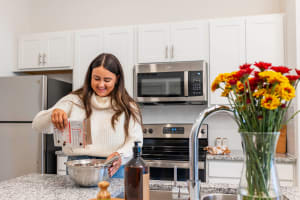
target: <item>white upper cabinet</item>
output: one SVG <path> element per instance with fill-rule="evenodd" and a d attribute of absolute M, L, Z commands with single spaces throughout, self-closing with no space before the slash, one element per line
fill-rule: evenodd
<path fill-rule="evenodd" d="M 21 69 L 31 68 L 42 67 L 42 56 L 43 48 L 42 50 L 43 42 L 43 38 L 40 36 L 21 36 L 19 40 L 19 59 L 18 68 Z"/>
<path fill-rule="evenodd" d="M 104 30 L 104 52 L 113 54 L 114 55 L 118 58 L 122 66 L 124 74 L 125 81 L 125 87 L 129 94 L 132 95 L 133 93 L 133 73 L 134 59 L 133 55 L 134 49 L 133 51 L 134 41 L 134 28 L 131 26 L 127 27 L 109 28 L 108 28 Z"/>
<path fill-rule="evenodd" d="M 46 69 L 49 68 L 71 68 L 73 65 L 73 32 L 58 32 L 56 33 L 47 33 L 26 35 L 19 37 L 19 58 L 18 69 L 22 70 L 29 69 L 33 69 L 38 68 L 39 70 L 42 68 Z"/>
<path fill-rule="evenodd" d="M 177 23 L 171 24 L 171 32 L 170 55 L 170 60 L 175 61 L 179 61 L 202 60 L 206 60 L 208 63 L 209 55 L 209 30 L 208 21 L 195 21 L 191 22 Z"/>
<path fill-rule="evenodd" d="M 142 25 L 138 27 L 138 52 L 137 50 L 138 58 L 138 62 L 141 63 L 164 62 L 168 61 L 170 55 L 169 54 L 170 27 L 169 24 L 159 24 L 157 25 Z"/>
<path fill-rule="evenodd" d="M 75 33 L 75 62 L 73 72 L 73 90 L 77 89 L 81 87 L 82 87 L 87 70 L 90 64 L 95 57 L 104 52 L 103 30 L 101 29 L 95 29 L 97 30 L 93 30 L 79 31 Z"/>
<path fill-rule="evenodd" d="M 210 23 L 210 75 L 209 88 L 214 80 L 218 74 L 223 73 L 236 71 L 241 64 L 245 63 L 246 59 L 245 52 L 245 18 L 238 18 L 236 19 L 227 19 L 211 20 Z M 228 104 L 227 98 L 221 96 L 221 90 L 217 90 L 214 92 L 210 92 L 210 104 Z"/>
<path fill-rule="evenodd" d="M 209 54 L 209 36 L 208 21 L 190 21 L 192 22 L 187 22 L 168 24 L 140 25 L 138 28 L 138 62 L 141 63 L 163 62 L 176 61 L 205 60 L 208 60 Z"/>
<path fill-rule="evenodd" d="M 237 71 L 239 66 L 247 62 L 252 64 L 257 61 L 271 62 L 274 65 L 284 65 L 284 43 L 283 14 L 274 14 L 270 15 L 266 15 L 237 18 L 222 19 L 210 20 L 210 80 L 209 84 L 210 86 L 217 75 L 221 73 Z M 218 90 L 210 93 L 210 104 L 228 104 L 227 98 L 220 96 L 222 91 Z"/>
<path fill-rule="evenodd" d="M 110 53 L 116 56 L 119 60 L 122 66 L 124 71 L 125 80 L 125 86 L 128 92 L 132 95 L 133 77 L 133 55 L 134 31 L 133 27 L 120 27 L 116 28 L 110 28 L 89 30 L 83 31 L 79 31 L 75 33 L 75 65 L 73 71 L 73 90 L 80 88 L 83 84 L 86 73 L 90 64 L 94 58 L 102 53 Z"/>
<path fill-rule="evenodd" d="M 255 61 L 259 61 L 270 62 L 274 65 L 284 65 L 284 41 L 283 16 L 280 14 L 273 14 L 275 15 L 254 16 L 246 17 L 246 37 L 247 59 L 247 63 L 254 63 Z"/>

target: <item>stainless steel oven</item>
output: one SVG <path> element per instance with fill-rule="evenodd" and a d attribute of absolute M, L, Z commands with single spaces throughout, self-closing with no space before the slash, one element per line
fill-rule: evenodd
<path fill-rule="evenodd" d="M 185 102 L 199 104 L 203 104 L 207 102 L 207 87 L 208 83 L 207 74 L 207 63 L 204 61 L 189 61 L 187 62 L 179 62 L 144 64 L 140 64 L 135 66 L 134 71 L 134 96 L 136 101 L 142 103 L 176 102 Z"/>
<path fill-rule="evenodd" d="M 150 168 L 150 178 L 160 180 L 189 180 L 189 134 L 193 124 L 148 124 L 144 126 L 143 134 L 144 136 L 143 143 L 142 156 Z M 200 129 L 201 133 L 199 133 L 199 178 L 202 182 L 206 182 L 206 151 L 202 149 L 208 145 L 207 133 L 208 135 L 208 127 L 205 123 Z"/>

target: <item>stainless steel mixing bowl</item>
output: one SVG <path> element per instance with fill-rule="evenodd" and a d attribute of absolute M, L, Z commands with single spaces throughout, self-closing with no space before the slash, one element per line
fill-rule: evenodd
<path fill-rule="evenodd" d="M 110 179 L 109 178 L 108 169 L 111 164 L 104 164 L 105 160 L 95 159 L 84 159 L 82 160 L 76 160 L 68 161 L 65 163 L 67 167 L 69 176 L 74 182 L 80 186 L 86 187 L 97 186 L 98 182 Z"/>

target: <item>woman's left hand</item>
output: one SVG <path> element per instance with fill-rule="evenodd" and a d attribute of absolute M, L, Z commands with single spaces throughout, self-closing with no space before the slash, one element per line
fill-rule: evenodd
<path fill-rule="evenodd" d="M 106 161 L 107 160 L 108 160 L 116 156 L 120 157 L 119 158 L 118 160 L 114 161 L 112 165 L 108 170 L 109 176 L 111 177 L 117 172 L 121 165 L 121 163 L 122 163 L 120 154 L 117 152 L 115 152 L 111 154 L 107 157 Z"/>

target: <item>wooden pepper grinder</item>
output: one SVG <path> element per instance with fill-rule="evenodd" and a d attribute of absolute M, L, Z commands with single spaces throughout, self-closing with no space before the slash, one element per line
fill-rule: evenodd
<path fill-rule="evenodd" d="M 109 192 L 110 191 L 107 191 L 108 186 L 109 188 L 109 182 L 105 181 L 102 181 L 98 183 L 98 186 L 100 189 L 99 193 L 97 195 L 97 200 L 111 200 L 111 196 Z"/>

